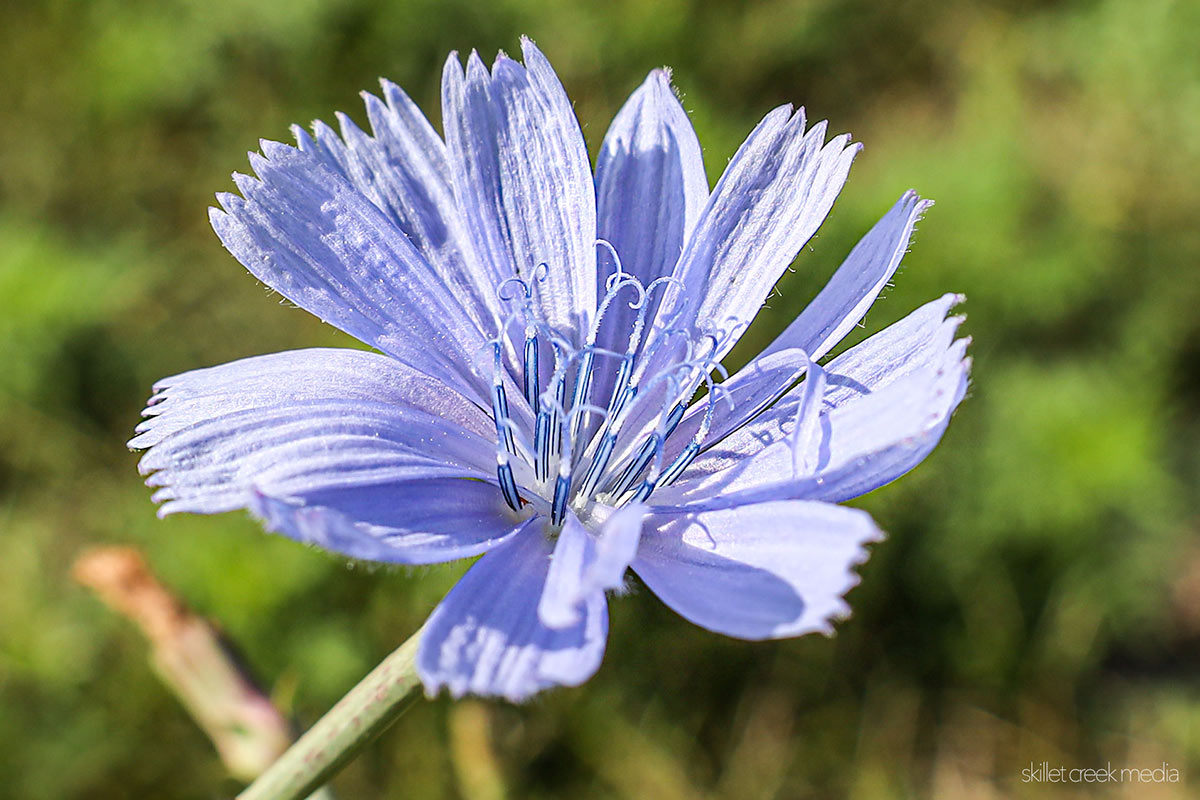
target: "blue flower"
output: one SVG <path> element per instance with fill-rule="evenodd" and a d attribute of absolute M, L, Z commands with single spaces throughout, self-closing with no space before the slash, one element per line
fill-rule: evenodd
<path fill-rule="evenodd" d="M 877 529 L 865 512 L 836 505 L 891 481 L 919 463 L 938 442 L 967 385 L 966 339 L 956 340 L 955 294 L 938 299 L 820 367 L 817 363 L 855 326 L 895 272 L 926 202 L 907 192 L 867 234 L 816 298 L 764 352 L 731 376 L 720 365 L 792 260 L 826 217 L 860 147 L 789 107 L 776 108 L 752 131 L 710 193 L 697 138 L 663 71 L 653 71 L 611 123 L 593 171 L 569 100 L 543 53 L 524 39 L 524 65 L 500 54 L 490 72 L 473 52 L 464 71 L 456 53 L 446 63 L 442 91 L 444 140 L 400 88 L 383 81 L 382 99 L 364 94 L 371 134 L 340 115 L 340 133 L 318 122 L 312 135 L 295 128 L 298 147 L 265 141 L 249 161 L 257 177 L 234 175 L 240 195 L 222 194 L 210 220 L 225 246 L 256 277 L 292 302 L 378 350 L 310 349 L 249 358 L 158 382 L 131 448 L 148 449 L 140 464 L 163 514 L 248 509 L 272 531 L 357 559 L 419 565 L 482 555 L 433 613 L 421 640 L 417 666 L 428 693 L 497 695 L 518 701 L 552 685 L 578 685 L 599 668 L 607 633 L 606 592 L 622 590 L 628 568 L 682 617 L 714 631 L 751 641 L 831 631 Z"/>

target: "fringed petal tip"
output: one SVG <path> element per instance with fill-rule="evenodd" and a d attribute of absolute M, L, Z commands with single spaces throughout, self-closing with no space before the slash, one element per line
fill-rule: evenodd
<path fill-rule="evenodd" d="M 840 597 L 826 619 L 828 632 L 822 631 L 826 636 L 834 635 L 834 625 L 849 619 L 852 614 L 852 608 L 844 598 L 862 582 L 862 577 L 858 570 L 870 560 L 873 546 L 884 542 L 887 538 L 887 533 L 877 525 L 872 516 L 864 510 L 851 508 L 847 509 L 858 517 L 861 528 L 857 538 L 859 548 L 848 557 L 846 579 L 841 589 L 835 593 Z"/>
<path fill-rule="evenodd" d="M 845 133 L 826 142 L 828 123 L 821 121 L 807 129 L 805 109 L 782 105 L 766 115 L 737 151 L 718 182 L 675 269 L 688 291 L 684 300 L 671 309 L 671 326 L 693 327 L 706 320 L 736 320 L 712 356 L 722 359 L 741 336 L 735 328 L 748 326 L 787 267 L 821 225 L 844 184 L 859 146 Z"/>
<path fill-rule="evenodd" d="M 648 74 L 645 82 L 654 86 L 660 90 L 670 91 L 672 95 L 678 98 L 673 82 L 673 71 L 670 66 L 664 65 L 664 66 L 651 70 Z"/>
<path fill-rule="evenodd" d="M 539 67 L 551 68 L 549 61 L 536 44 L 533 39 L 528 36 L 523 34 L 520 38 L 520 45 L 523 58 L 528 66 L 531 59 L 537 62 Z"/>
<path fill-rule="evenodd" d="M 906 208 L 915 208 L 920 214 L 936 204 L 934 200 L 927 198 L 923 198 L 916 189 L 910 188 L 903 193 L 900 200 L 901 207 Z"/>
<path fill-rule="evenodd" d="M 812 633 L 818 634 L 828 638 L 833 638 L 837 635 L 839 626 L 851 619 L 853 615 L 852 607 L 846 598 L 850 592 L 862 583 L 862 577 L 857 569 L 869 561 L 872 554 L 870 546 L 883 542 L 887 537 L 885 532 L 877 527 L 866 512 L 861 512 L 871 524 L 871 531 L 863 535 L 859 542 L 861 548 L 847 560 L 845 579 L 841 587 L 834 590 L 835 597 L 823 619 L 812 620 L 810 629 L 791 631 L 790 627 L 784 627 L 779 638 L 787 638 Z"/>
<path fill-rule="evenodd" d="M 443 560 L 477 554 L 511 529 L 512 521 L 500 506 L 498 490 L 486 480 L 495 467 L 489 420 L 476 406 L 436 381 L 379 354 L 347 349 L 309 349 L 255 357 L 171 376 L 156 383 L 156 399 L 128 444 L 131 449 L 146 450 L 138 464 L 162 516 L 180 512 L 217 513 L 254 505 L 253 489 L 277 497 L 300 497 L 369 524 L 364 532 L 390 538 L 393 549 L 369 556 L 385 561 Z M 297 527 L 310 530 L 312 512 L 297 513 Z M 471 535 L 453 535 L 455 526 Z"/>
<path fill-rule="evenodd" d="M 651 516 L 633 568 L 656 595 L 685 618 L 715 632 L 747 640 L 786 638 L 816 632 L 827 633 L 848 608 L 843 596 L 860 581 L 855 569 L 870 556 L 866 546 L 881 539 L 882 534 L 866 512 L 814 501 L 771 501 L 724 509 L 680 514 L 664 509 Z"/>

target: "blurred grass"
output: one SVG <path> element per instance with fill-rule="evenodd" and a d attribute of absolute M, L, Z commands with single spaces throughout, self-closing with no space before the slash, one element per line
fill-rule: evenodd
<path fill-rule="evenodd" d="M 1200 4 L 1178 0 L 903 2 L 767 0 L 746 5 L 700 0 L 571 4 L 532 0 L 254 3 L 243 0 L 16 1 L 0 7 L 0 585 L 0 796 L 26 798 L 210 797 L 233 793 L 209 744 L 150 673 L 141 641 L 66 579 L 72 557 L 91 542 L 134 542 L 191 604 L 219 621 L 302 720 L 312 720 L 415 627 L 462 571 L 462 564 L 403 572 L 354 566 L 265 534 L 240 515 L 158 521 L 124 446 L 151 383 L 162 375 L 251 354 L 348 340 L 272 297 L 227 256 L 207 227 L 204 209 L 260 137 L 286 139 L 286 126 L 343 110 L 363 120 L 356 93 L 388 75 L 436 116 L 439 67 L 449 49 L 515 50 L 521 32 L 535 37 L 561 72 L 594 151 L 612 114 L 649 68 L 669 63 L 704 143 L 711 181 L 760 115 L 779 102 L 796 102 L 867 144 L 833 215 L 738 353 L 747 358 L 817 290 L 858 236 L 910 185 L 936 201 L 894 286 L 868 317 L 864 336 L 945 291 L 965 291 L 976 366 L 972 391 L 938 451 L 915 473 L 861 501 L 892 536 L 876 549 L 839 636 L 765 644 L 739 643 L 689 627 L 643 590 L 613 603 L 612 637 L 603 669 L 585 688 L 555 692 L 526 705 L 422 703 L 337 782 L 345 797 L 1077 797 L 1092 787 L 1022 784 L 1028 762 L 1180 768 L 1183 784 L 1115 787 L 1112 797 L 1188 797 L 1200 786 L 1200 313 L 1200 61 L 1193 56 Z"/>

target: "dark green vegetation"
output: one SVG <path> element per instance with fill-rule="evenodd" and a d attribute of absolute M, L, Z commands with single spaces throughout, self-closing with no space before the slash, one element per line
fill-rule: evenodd
<path fill-rule="evenodd" d="M 948 290 L 966 292 L 975 385 L 938 451 L 911 476 L 860 501 L 891 535 L 868 563 L 839 636 L 755 645 L 689 627 L 641 587 L 614 603 L 610 649 L 601 671 L 585 688 L 553 692 L 525 707 L 423 702 L 338 780 L 342 797 L 481 797 L 503 785 L 511 796 L 696 798 L 1079 796 L 1090 787 L 1022 784 L 1028 763 L 1180 768 L 1184 780 L 1162 796 L 1186 796 L 1200 763 L 1200 76 L 1194 48 L 1200 5 L 1182 0 L 907 2 L 767 0 L 741 8 L 709 0 L 624 1 L 576 7 L 525 0 L 434 2 L 183 0 L 16 3 L 0 6 L 0 782 L 0 795 L 24 798 L 212 797 L 235 792 L 204 737 L 149 671 L 141 638 L 67 578 L 71 559 L 89 543 L 135 543 L 193 606 L 222 623 L 254 670 L 301 720 L 312 721 L 422 621 L 464 565 L 402 571 L 359 567 L 262 532 L 243 515 L 158 521 L 124 444 L 155 378 L 241 356 L 349 340 L 268 294 L 227 255 L 207 226 L 205 208 L 261 137 L 288 139 L 286 125 L 343 110 L 365 122 L 356 93 L 388 75 L 437 116 L 436 80 L 448 49 L 516 50 L 519 33 L 532 34 L 561 72 L 594 151 L 610 118 L 650 67 L 672 64 L 715 178 L 742 137 L 771 106 L 794 100 L 867 144 L 831 217 L 739 352 L 743 359 L 798 311 L 864 231 L 909 186 L 937 200 L 894 287 L 866 318 L 871 332 Z"/>

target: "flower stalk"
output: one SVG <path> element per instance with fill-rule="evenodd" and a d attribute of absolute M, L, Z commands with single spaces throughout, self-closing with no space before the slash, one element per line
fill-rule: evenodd
<path fill-rule="evenodd" d="M 417 673 L 415 661 L 422 629 L 418 631 L 387 657 L 315 724 L 271 766 L 238 796 L 238 800 L 303 800 L 324 785 L 364 748 L 399 718 L 417 696 L 421 683 Z"/>

